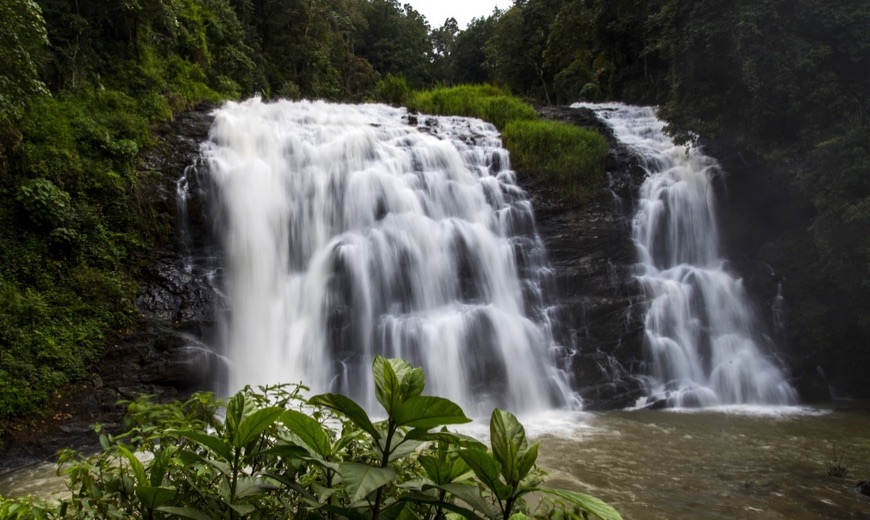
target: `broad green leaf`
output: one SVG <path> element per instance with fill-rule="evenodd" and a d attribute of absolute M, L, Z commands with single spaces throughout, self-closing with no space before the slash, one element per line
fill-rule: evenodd
<path fill-rule="evenodd" d="M 149 511 L 164 505 L 171 500 L 175 496 L 177 492 L 175 488 L 167 487 L 137 486 L 135 492 L 140 501 Z"/>
<path fill-rule="evenodd" d="M 498 516 L 495 507 L 482 496 L 480 490 L 476 485 L 456 483 L 448 483 L 439 487 L 458 498 L 477 511 L 482 513 L 492 518 Z"/>
<path fill-rule="evenodd" d="M 501 472 L 507 482 L 514 486 L 520 481 L 518 456 L 520 450 L 525 450 L 527 446 L 524 428 L 513 414 L 496 408 L 492 413 L 490 425 L 491 441 L 493 454 L 501 466 Z"/>
<path fill-rule="evenodd" d="M 293 444 L 280 444 L 256 454 L 259 456 L 272 457 L 280 457 L 286 459 L 302 459 L 310 454 L 309 450 L 304 447 Z"/>
<path fill-rule="evenodd" d="M 539 445 L 535 442 L 528 450 L 522 451 L 519 455 L 518 465 L 519 479 L 520 481 L 526 477 L 535 463 L 537 458 Z"/>
<path fill-rule="evenodd" d="M 464 503 L 475 510 L 467 509 L 449 501 L 443 501 L 434 496 L 423 493 L 411 493 L 401 497 L 400 500 L 420 504 L 426 504 L 432 506 L 439 506 L 444 509 L 455 513 L 468 520 L 481 520 L 481 518 L 490 518 L 494 520 L 499 516 L 493 511 L 493 515 L 483 511 L 485 517 L 481 517 L 479 514 L 475 513 L 476 507 L 471 504 L 468 500 L 462 499 Z M 476 491 L 481 501 L 480 507 L 486 508 L 485 501 L 475 486 L 469 486 L 476 488 L 468 492 L 473 493 Z M 474 495 L 470 494 L 469 500 L 474 501 Z M 429 488 L 442 489 L 440 486 L 433 486 Z"/>
<path fill-rule="evenodd" d="M 280 420 L 302 443 L 306 447 L 314 454 L 326 458 L 330 455 L 331 449 L 329 439 L 321 424 L 306 414 L 292 410 L 288 410 L 281 415 Z"/>
<path fill-rule="evenodd" d="M 407 365 L 407 370 L 396 370 L 400 383 L 400 387 L 405 400 L 420 396 L 425 388 L 425 376 L 422 368 Z"/>
<path fill-rule="evenodd" d="M 410 440 L 404 440 L 399 443 L 394 445 L 389 457 L 390 462 L 394 461 L 414 453 L 423 443 L 422 441 Z"/>
<path fill-rule="evenodd" d="M 497 461 L 488 453 L 478 450 L 463 450 L 459 452 L 460 457 L 469 465 L 474 473 L 499 499 L 506 499 L 510 494 L 512 489 L 500 482 L 499 477 L 501 469 Z"/>
<path fill-rule="evenodd" d="M 309 489 L 303 486 L 291 477 L 270 473 L 266 473 L 265 476 L 273 479 L 297 493 L 305 500 L 314 505 L 320 505 L 316 497 L 310 493 Z"/>
<path fill-rule="evenodd" d="M 220 456 L 223 460 L 228 461 L 233 460 L 232 448 L 220 438 L 198 431 L 186 430 L 171 430 L 170 432 L 187 438 L 208 449 Z"/>
<path fill-rule="evenodd" d="M 243 477 L 238 480 L 236 487 L 236 493 L 235 498 L 240 499 L 259 494 L 263 492 L 272 491 L 280 488 L 278 486 L 262 478 Z"/>
<path fill-rule="evenodd" d="M 381 435 L 374 426 L 366 413 L 359 405 L 349 398 L 340 394 L 327 393 L 318 395 L 309 399 L 309 403 L 316 406 L 323 406 L 334 410 L 343 414 L 357 426 L 371 435 L 376 439 L 380 439 Z"/>
<path fill-rule="evenodd" d="M 184 518 L 188 518 L 194 520 L 212 520 L 211 515 L 205 513 L 198 509 L 190 507 L 161 506 L 155 510 Z"/>
<path fill-rule="evenodd" d="M 244 418 L 252 414 L 256 409 L 256 403 L 251 399 L 247 399 L 244 391 L 240 391 L 235 396 L 231 398 L 227 405 L 225 421 L 227 432 L 227 436 L 232 442 L 237 436 L 238 432 L 238 428 Z"/>
<path fill-rule="evenodd" d="M 353 430 L 339 438 L 336 442 L 333 448 L 334 452 L 337 453 L 343 449 L 349 444 L 365 432 L 358 430 Z"/>
<path fill-rule="evenodd" d="M 210 465 L 227 477 L 231 474 L 231 469 L 229 463 L 210 458 L 203 457 L 197 453 L 189 450 L 181 450 L 178 455 L 180 459 L 187 465 L 198 463 L 204 465 Z"/>
<path fill-rule="evenodd" d="M 126 448 L 122 446 L 117 446 L 117 449 L 123 457 L 127 459 L 133 472 L 137 484 L 141 486 L 145 486 L 149 484 L 148 480 L 145 473 L 144 467 L 140 460 L 131 452 Z"/>
<path fill-rule="evenodd" d="M 405 401 L 395 410 L 394 419 L 398 425 L 416 428 L 432 428 L 448 424 L 459 424 L 466 423 L 471 421 L 458 405 L 447 399 L 433 396 L 416 396 Z"/>
<path fill-rule="evenodd" d="M 418 461 L 423 467 L 429 479 L 435 484 L 440 485 L 450 482 L 450 475 L 452 465 L 445 461 L 441 461 L 435 457 L 424 455 L 418 456 Z"/>
<path fill-rule="evenodd" d="M 471 436 L 454 432 L 443 431 L 433 432 L 429 432 L 427 428 L 416 428 L 405 434 L 405 439 L 411 439 L 425 441 L 437 441 L 465 448 L 486 451 L 487 446 Z"/>
<path fill-rule="evenodd" d="M 249 515 L 257 510 L 253 504 L 230 504 L 230 507 L 235 511 L 242 517 Z"/>
<path fill-rule="evenodd" d="M 244 417 L 238 426 L 237 435 L 232 438 L 234 446 L 238 448 L 245 446 L 255 439 L 275 422 L 284 411 L 281 407 L 267 407 L 256 411 Z"/>
<path fill-rule="evenodd" d="M 394 411 L 402 401 L 401 390 L 398 378 L 390 360 L 377 355 L 373 361 L 372 369 L 375 383 L 376 397 L 387 412 L 388 416 L 392 416 Z"/>
<path fill-rule="evenodd" d="M 393 469 L 376 467 L 354 462 L 345 462 L 340 464 L 340 474 L 346 485 L 348 494 L 352 502 L 356 502 L 363 499 L 375 490 L 387 484 L 395 479 L 397 475 Z"/>
<path fill-rule="evenodd" d="M 388 359 L 377 355 L 373 361 L 372 368 L 375 383 L 376 397 L 391 417 L 399 405 L 408 399 L 421 395 L 425 385 L 425 378 L 422 368 L 414 367 L 402 359 L 394 358 Z"/>
<path fill-rule="evenodd" d="M 453 461 L 449 475 L 449 481 L 454 481 L 463 475 L 472 471 L 468 464 L 460 457 L 458 457 Z"/>
<path fill-rule="evenodd" d="M 316 464 L 326 469 L 332 470 L 338 472 L 340 468 L 339 467 L 339 463 L 326 461 L 318 457 L 302 457 L 303 460 Z"/>
<path fill-rule="evenodd" d="M 539 486 L 534 490 L 560 497 L 572 505 L 577 507 L 586 512 L 594 515 L 603 520 L 622 520 L 621 515 L 613 507 L 601 500 L 595 497 L 581 493 L 560 489 Z"/>
<path fill-rule="evenodd" d="M 510 515 L 509 520 L 532 520 L 529 516 L 521 512 L 517 512 Z"/>

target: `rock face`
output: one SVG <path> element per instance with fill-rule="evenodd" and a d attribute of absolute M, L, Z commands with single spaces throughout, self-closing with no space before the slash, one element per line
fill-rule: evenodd
<path fill-rule="evenodd" d="M 556 276 L 550 297 L 558 310 L 559 328 L 555 333 L 557 341 L 572 351 L 569 367 L 586 409 L 622 408 L 633 404 L 641 395 L 642 381 L 632 374 L 642 373 L 644 300 L 641 288 L 632 274 L 637 253 L 629 235 L 638 189 L 646 173 L 630 153 L 615 141 L 609 129 L 590 110 L 562 107 L 543 107 L 538 110 L 544 117 L 597 129 L 608 137 L 611 150 L 606 161 L 608 186 L 582 206 L 561 196 L 556 189 L 542 183 L 524 182 L 520 171 L 520 182 L 529 193 L 535 209 L 538 231 L 544 242 Z"/>

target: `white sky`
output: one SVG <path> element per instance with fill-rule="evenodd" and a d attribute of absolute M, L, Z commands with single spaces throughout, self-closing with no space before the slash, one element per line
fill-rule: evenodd
<path fill-rule="evenodd" d="M 464 29 L 472 18 L 478 18 L 490 15 L 495 7 L 502 9 L 507 9 L 513 4 L 513 0 L 399 0 L 399 5 L 411 4 L 413 8 L 425 16 L 429 24 L 433 29 L 442 26 L 445 20 L 451 16 L 456 18 L 460 29 Z"/>

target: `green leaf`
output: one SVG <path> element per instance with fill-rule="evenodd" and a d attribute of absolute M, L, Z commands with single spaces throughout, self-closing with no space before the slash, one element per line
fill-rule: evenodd
<path fill-rule="evenodd" d="M 376 356 L 372 365 L 372 370 L 375 383 L 376 397 L 391 417 L 400 404 L 408 399 L 420 396 L 425 386 L 425 378 L 422 368 L 414 367 L 405 361 L 397 358 L 387 359 L 381 356 Z"/>
<path fill-rule="evenodd" d="M 293 444 L 280 444 L 258 453 L 258 456 L 273 457 L 280 457 L 286 459 L 301 459 L 309 455 L 310 451 L 304 447 Z"/>
<path fill-rule="evenodd" d="M 288 410 L 281 415 L 280 420 L 301 442 L 313 454 L 326 458 L 330 455 L 331 451 L 329 439 L 321 424 L 306 414 L 292 410 Z"/>
<path fill-rule="evenodd" d="M 506 482 L 515 487 L 519 482 L 519 463 L 518 456 L 520 450 L 525 450 L 527 446 L 524 428 L 512 413 L 496 409 L 492 412 L 490 425 L 491 441 L 493 454 L 501 466 L 501 472 Z"/>
<path fill-rule="evenodd" d="M 427 428 L 416 428 L 405 434 L 405 439 L 411 439 L 425 441 L 436 441 L 461 447 L 483 451 L 487 451 L 487 446 L 471 436 L 454 432 L 445 431 L 429 432 Z"/>
<path fill-rule="evenodd" d="M 170 430 L 170 432 L 187 438 L 193 441 L 220 456 L 223 460 L 228 461 L 233 459 L 232 448 L 220 438 L 198 431 L 186 430 Z"/>
<path fill-rule="evenodd" d="M 474 473 L 499 499 L 504 499 L 508 497 L 512 490 L 498 479 L 501 469 L 497 461 L 488 453 L 478 450 L 469 449 L 460 451 L 459 455 L 471 468 Z"/>
<path fill-rule="evenodd" d="M 352 503 L 363 499 L 375 490 L 385 485 L 394 480 L 397 476 L 396 472 L 390 468 L 382 468 L 354 462 L 345 462 L 340 465 L 339 472 L 347 487 L 347 491 Z"/>
<path fill-rule="evenodd" d="M 377 355 L 373 361 L 372 371 L 374 378 L 376 397 L 386 411 L 388 415 L 392 417 L 394 409 L 402 402 L 402 398 L 399 380 L 391 363 L 387 359 Z"/>
<path fill-rule="evenodd" d="M 126 448 L 122 446 L 117 446 L 117 450 L 121 453 L 122 456 L 128 460 L 136 480 L 136 483 L 141 486 L 145 486 L 149 484 L 148 480 L 145 473 L 144 467 L 140 460 L 131 452 Z"/>
<path fill-rule="evenodd" d="M 405 401 L 395 410 L 394 419 L 399 426 L 405 426 L 415 428 L 432 428 L 448 424 L 459 424 L 466 423 L 471 421 L 458 405 L 447 399 L 433 396 L 416 396 Z"/>
<path fill-rule="evenodd" d="M 161 506 L 155 510 L 184 518 L 188 518 L 194 520 L 212 520 L 212 516 L 201 511 L 201 510 L 190 507 Z"/>
<path fill-rule="evenodd" d="M 521 452 L 519 456 L 518 466 L 519 480 L 523 480 L 529 473 L 536 461 L 538 453 L 538 443 L 535 443 L 527 450 Z"/>
<path fill-rule="evenodd" d="M 469 520 L 481 520 L 480 516 L 472 510 L 467 509 L 449 501 L 443 501 L 433 496 L 423 493 L 411 493 L 403 496 L 398 500 L 433 506 L 438 506 L 446 510 L 451 511 Z M 496 520 L 498 516 L 493 509 L 493 514 L 483 513 L 489 518 Z M 471 503 L 462 499 L 466 504 L 474 508 Z M 469 495 L 469 499 L 474 500 L 473 495 Z M 475 486 L 478 496 L 481 495 Z M 485 503 L 484 499 L 480 496 L 480 500 Z M 486 507 L 482 503 L 480 507 Z M 440 489 L 437 485 L 433 487 Z"/>
<path fill-rule="evenodd" d="M 253 504 L 230 504 L 230 507 L 235 511 L 242 517 L 249 515 L 257 510 Z"/>
<path fill-rule="evenodd" d="M 429 479 L 435 484 L 440 485 L 450 482 L 450 476 L 452 465 L 445 461 L 441 461 L 435 457 L 424 455 L 418 456 L 418 461 L 423 467 Z"/>
<path fill-rule="evenodd" d="M 244 418 L 238 426 L 237 435 L 232 439 L 235 447 L 239 448 L 245 446 L 255 439 L 275 422 L 283 413 L 283 409 L 279 407 L 268 407 L 256 411 Z"/>
<path fill-rule="evenodd" d="M 595 497 L 581 493 L 560 489 L 539 486 L 534 490 L 560 497 L 572 505 L 577 507 L 586 512 L 594 515 L 598 517 L 602 520 L 622 520 L 621 515 L 613 507 L 601 500 Z"/>
<path fill-rule="evenodd" d="M 225 422 L 227 430 L 227 437 L 234 445 L 239 446 L 234 441 L 238 435 L 239 426 L 244 418 L 252 414 L 256 409 L 256 403 L 250 399 L 246 399 L 245 391 L 240 391 L 227 403 Z"/>
<path fill-rule="evenodd" d="M 137 486 L 135 491 L 137 496 L 140 501 L 149 511 L 164 505 L 176 496 L 177 492 L 175 488 L 167 487 Z"/>
<path fill-rule="evenodd" d="M 262 478 L 243 477 L 237 482 L 235 499 L 239 499 L 255 495 L 262 493 L 279 489 L 280 487 Z"/>
<path fill-rule="evenodd" d="M 378 440 L 381 436 L 374 426 L 366 413 L 359 405 L 349 398 L 340 394 L 327 393 L 318 395 L 309 399 L 309 403 L 316 406 L 323 406 L 334 410 L 344 415 L 357 426 L 371 435 Z"/>
<path fill-rule="evenodd" d="M 438 487 L 457 497 L 475 510 L 484 514 L 491 518 L 496 518 L 498 514 L 493 505 L 482 496 L 480 490 L 476 485 L 456 483 L 449 483 Z"/>

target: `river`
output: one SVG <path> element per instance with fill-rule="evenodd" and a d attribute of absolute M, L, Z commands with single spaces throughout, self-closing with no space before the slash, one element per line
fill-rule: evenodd
<path fill-rule="evenodd" d="M 532 436 L 542 444 L 538 464 L 549 472 L 548 484 L 594 494 L 614 505 L 626 520 L 712 520 L 724 519 L 783 520 L 870 519 L 870 499 L 854 491 L 856 482 L 870 477 L 870 402 L 842 402 L 820 408 L 733 408 L 729 411 L 700 411 L 690 412 L 637 410 L 594 413 L 556 412 L 521 418 Z M 64 495 L 65 483 L 55 475 L 55 465 L 43 464 L 0 477 L 0 495 L 9 496 L 32 494 L 56 497 Z M 847 477 L 833 477 L 826 474 L 836 456 L 848 470 Z"/>

